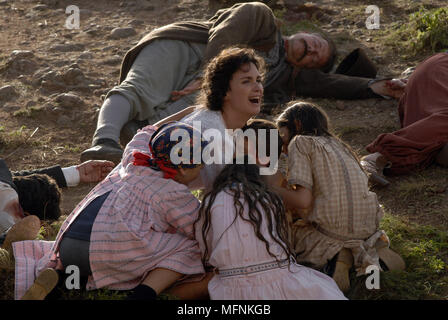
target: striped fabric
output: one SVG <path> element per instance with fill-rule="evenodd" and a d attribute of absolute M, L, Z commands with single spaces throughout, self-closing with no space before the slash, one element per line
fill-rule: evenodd
<path fill-rule="evenodd" d="M 87 290 L 106 287 L 110 289 L 125 290 L 132 289 L 142 281 L 149 271 L 157 267 L 167 268 L 188 275 L 204 273 L 198 245 L 193 234 L 193 224 L 196 219 L 200 203 L 190 192 L 187 187 L 172 180 L 162 178 L 163 173 L 147 167 L 132 165 L 134 150 L 149 154 L 148 141 L 156 128 L 149 125 L 137 133 L 124 152 L 122 162 L 82 200 L 64 222 L 54 242 L 34 241 L 27 241 L 16 243 L 14 249 L 16 260 L 16 299 L 20 298 L 33 282 L 35 277 L 45 267 L 63 268 L 57 257 L 58 245 L 64 233 L 80 212 L 95 198 L 107 192 L 111 191 L 95 219 L 90 240 L 90 263 L 92 274 L 87 284 Z"/>

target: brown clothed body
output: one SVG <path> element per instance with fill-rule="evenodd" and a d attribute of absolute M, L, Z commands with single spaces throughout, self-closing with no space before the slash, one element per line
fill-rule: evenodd
<path fill-rule="evenodd" d="M 428 58 L 421 63 L 410 77 L 404 93 L 399 102 L 398 109 L 401 129 L 391 133 L 380 134 L 366 149 L 371 153 L 379 152 L 389 160 L 392 164 L 391 168 L 385 170 L 387 174 L 406 174 L 413 170 L 426 168 L 433 163 L 438 153 L 448 141 L 448 53 L 439 53 Z"/>

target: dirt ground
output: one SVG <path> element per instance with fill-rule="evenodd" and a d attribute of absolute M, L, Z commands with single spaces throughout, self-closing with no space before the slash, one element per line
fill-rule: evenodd
<path fill-rule="evenodd" d="M 122 57 L 145 34 L 156 27 L 177 21 L 210 18 L 219 6 L 212 0 L 130 0 L 126 1 L 48 0 L 44 1 L 22 0 L 0 0 L 0 88 L 9 84 L 14 87 L 14 92 L 0 103 L 0 157 L 5 159 L 11 170 L 36 168 L 59 164 L 63 166 L 78 164 L 80 153 L 90 145 L 103 95 L 118 82 L 119 70 Z M 409 13 L 417 10 L 421 3 L 433 8 L 446 5 L 445 1 L 423 1 L 403 0 L 365 2 L 359 0 L 347 1 L 315 0 L 315 4 L 326 14 L 320 19 L 319 26 L 335 39 L 341 57 L 357 47 L 363 47 L 377 65 L 380 76 L 399 76 L 406 68 L 416 65 L 422 56 L 403 59 L 395 52 L 386 47 L 380 35 L 394 23 L 407 20 Z M 446 170 L 434 166 L 422 172 L 417 172 L 409 176 L 391 178 L 392 185 L 386 189 L 375 190 L 388 213 L 404 222 L 433 227 L 442 232 L 448 232 L 448 175 Z M 339 101 L 323 99 L 308 99 L 322 105 L 328 113 L 336 132 L 361 155 L 366 154 L 365 147 L 380 133 L 393 131 L 399 127 L 396 106 L 398 101 L 373 99 L 358 101 Z M 94 185 L 85 185 L 63 191 L 63 212 L 67 215 Z M 364 10 L 370 2 L 374 2 L 380 9 L 380 30 L 369 30 L 364 26 L 368 15 Z M 71 12 L 66 13 L 66 7 L 76 5 L 80 10 L 80 29 L 69 29 L 64 26 Z M 284 9 L 283 2 L 279 0 L 274 8 L 276 13 L 283 16 L 286 25 L 294 25 L 294 12 Z M 128 28 L 120 34 L 112 32 L 117 27 Z M 446 250 L 441 260 L 448 264 Z M 26 50 L 31 52 L 17 52 L 13 50 Z"/>

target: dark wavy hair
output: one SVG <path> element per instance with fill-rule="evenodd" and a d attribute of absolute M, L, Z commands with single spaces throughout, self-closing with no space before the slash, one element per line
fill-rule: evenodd
<path fill-rule="evenodd" d="M 257 133 L 256 137 L 257 149 L 259 143 L 265 144 L 266 152 L 267 152 L 267 156 L 271 156 L 270 151 L 270 136 L 271 138 L 270 131 L 271 129 L 278 130 L 278 129 L 275 123 L 266 119 L 257 119 L 253 118 L 248 120 L 246 125 L 242 128 L 241 128 L 243 132 L 248 129 L 253 129 Z M 268 131 L 266 131 L 266 141 L 258 141 L 258 130 L 264 129 Z M 277 147 L 277 154 L 280 155 L 282 151 L 283 141 L 278 134 Z"/>
<path fill-rule="evenodd" d="M 275 193 L 270 190 L 259 174 L 259 167 L 254 164 L 248 164 L 247 155 L 244 160 L 244 164 L 229 164 L 223 169 L 214 182 L 212 190 L 205 195 L 199 211 L 199 216 L 194 228 L 198 227 L 197 222 L 203 220 L 203 225 L 201 226 L 203 243 L 205 243 L 205 250 L 203 253 L 202 259 L 205 265 L 209 249 L 205 240 L 211 227 L 211 209 L 218 194 L 223 191 L 227 192 L 233 195 L 233 202 L 235 209 L 235 215 L 232 225 L 238 217 L 252 225 L 257 238 L 264 242 L 267 252 L 277 261 L 279 261 L 278 257 L 270 251 L 270 242 L 265 238 L 261 232 L 261 226 L 263 221 L 265 221 L 269 234 L 274 240 L 283 250 L 287 257 L 295 256 L 289 241 L 289 225 L 286 218 L 285 209 L 281 198 Z M 248 208 L 247 216 L 245 213 L 244 204 L 247 204 Z"/>
<path fill-rule="evenodd" d="M 263 75 L 265 71 L 265 64 L 263 59 L 257 55 L 253 49 L 247 48 L 231 47 L 221 51 L 218 55 L 209 62 L 206 68 L 202 84 L 202 88 L 197 100 L 197 103 L 202 105 L 211 110 L 217 111 L 222 110 L 223 100 L 230 88 L 230 81 L 234 73 L 240 69 L 244 65 L 252 63 L 256 66 L 259 72 Z"/>
<path fill-rule="evenodd" d="M 336 136 L 329 128 L 329 119 L 325 111 L 315 104 L 299 101 L 292 101 L 287 105 L 285 110 L 277 117 L 276 121 L 278 128 L 286 127 L 290 133 L 288 144 L 296 135 L 317 136 L 322 136 L 331 137 L 338 141 L 346 152 L 354 158 L 359 165 L 359 158 L 349 145 Z M 296 124 L 297 120 L 301 124 L 298 128 Z"/>
<path fill-rule="evenodd" d="M 61 192 L 55 180 L 47 175 L 45 174 L 32 174 L 25 176 L 14 176 L 13 181 L 17 188 L 19 198 L 19 202 L 25 212 L 38 216 L 42 220 L 57 220 L 61 214 L 60 206 L 61 196 Z"/>

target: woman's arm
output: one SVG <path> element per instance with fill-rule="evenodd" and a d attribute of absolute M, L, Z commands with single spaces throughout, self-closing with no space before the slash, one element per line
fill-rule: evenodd
<path fill-rule="evenodd" d="M 198 106 L 190 106 L 192 107 L 188 107 L 176 113 L 161 120 L 154 124 L 152 124 L 156 127 L 160 127 L 162 125 L 171 121 L 179 121 L 184 117 L 189 114 L 195 111 L 197 107 Z"/>

